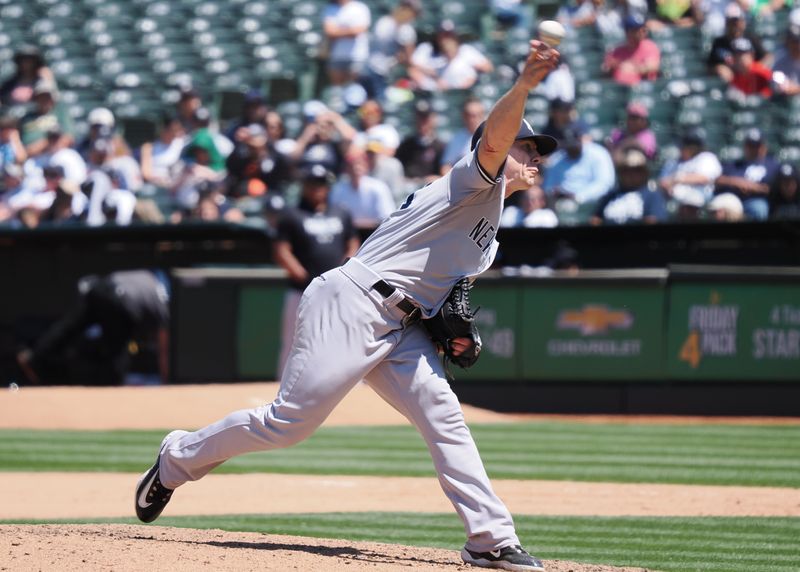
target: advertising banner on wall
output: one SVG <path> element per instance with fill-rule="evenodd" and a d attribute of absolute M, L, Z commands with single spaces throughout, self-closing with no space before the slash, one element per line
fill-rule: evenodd
<path fill-rule="evenodd" d="M 614 380 L 638 380 L 657 379 L 663 373 L 664 287 L 660 285 L 613 286 L 582 284 L 577 282 L 569 286 L 549 286 L 529 288 L 523 292 L 522 343 L 523 375 L 529 379 Z"/>
<path fill-rule="evenodd" d="M 800 380 L 800 288 L 791 285 L 695 283 L 687 284 L 675 283 L 670 290 L 670 307 L 668 323 L 668 370 L 671 377 L 682 379 L 747 380 Z"/>

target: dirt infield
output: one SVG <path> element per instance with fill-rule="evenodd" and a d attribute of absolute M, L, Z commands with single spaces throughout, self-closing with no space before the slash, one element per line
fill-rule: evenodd
<path fill-rule="evenodd" d="M 377 544 L 215 531 L 115 525 L 67 526 L 0 526 L 0 570 L 34 569 L 83 570 L 107 569 L 238 570 L 253 569 L 280 570 L 466 570 L 455 551 Z M 0 392 L 0 428 L 99 429 L 195 428 L 209 423 L 230 411 L 270 402 L 277 390 L 277 384 L 222 385 L 127 388 L 30 388 Z M 247 475 L 212 475 L 179 491 L 169 508 L 170 515 L 203 514 L 374 511 L 446 512 L 451 510 L 435 479 L 253 474 Z M 724 487 L 497 480 L 493 485 L 515 514 L 723 516 L 800 516 L 800 490 L 759 487 Z M 0 473 L 0 519 L 90 518 L 132 516 L 134 474 Z M 403 424 L 407 422 L 365 386 L 357 387 L 324 424 L 329 425 L 378 425 Z M 542 417 L 505 415 L 465 406 L 467 422 L 509 423 Z M 548 562 L 548 571 L 609 572 L 624 569 L 564 562 Z M 712 421 L 694 417 L 680 422 L 705 423 Z M 659 418 L 651 422 L 673 423 L 677 419 Z M 583 419 L 587 422 L 610 421 L 605 417 Z M 275 489 L 285 493 L 276 498 Z"/>
<path fill-rule="evenodd" d="M 359 571 L 401 572 L 410 570 L 453 571 L 476 570 L 462 564 L 456 551 L 373 543 L 286 536 L 273 536 L 254 533 L 234 533 L 218 530 L 197 530 L 157 527 L 110 525 L 61 526 L 44 525 L 40 526 L 0 526 L 0 570 L 57 570 L 61 572 L 96 570 L 113 570 L 117 572 L 137 572 L 143 570 L 169 570 L 175 572 L 265 570 Z M 560 561 L 546 561 L 549 572 L 643 572 L 641 568 L 622 568 L 594 565 L 583 565 Z"/>

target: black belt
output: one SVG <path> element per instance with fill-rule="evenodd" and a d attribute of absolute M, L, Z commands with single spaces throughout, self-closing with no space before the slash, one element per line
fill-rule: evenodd
<path fill-rule="evenodd" d="M 404 324 L 412 323 L 418 320 L 421 316 L 421 312 L 419 308 L 411 303 L 407 298 L 404 297 L 395 305 L 406 314 L 406 318 L 404 320 Z M 383 280 L 379 280 L 370 287 L 386 298 L 388 298 L 396 292 L 396 289 Z"/>

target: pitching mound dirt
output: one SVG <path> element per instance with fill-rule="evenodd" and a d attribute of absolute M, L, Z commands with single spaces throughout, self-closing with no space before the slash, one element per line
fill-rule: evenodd
<path fill-rule="evenodd" d="M 58 570 L 62 572 L 94 570 L 112 570 L 119 572 L 149 570 L 169 570 L 173 572 L 195 572 L 202 569 L 219 571 L 272 570 L 354 571 L 365 570 L 388 572 L 413 570 L 434 570 L 471 571 L 476 569 L 462 563 L 457 551 L 374 543 L 248 533 L 235 533 L 218 530 L 199 530 L 146 526 L 104 525 L 64 526 L 60 525 L 20 526 L 0 526 L 0 570 Z M 547 561 L 548 572 L 647 572 L 640 568 L 622 568 L 557 561 Z"/>

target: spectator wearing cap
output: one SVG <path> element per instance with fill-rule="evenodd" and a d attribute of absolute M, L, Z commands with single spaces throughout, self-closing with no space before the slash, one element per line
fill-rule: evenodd
<path fill-rule="evenodd" d="M 54 171 L 45 173 L 46 184 L 45 191 L 51 200 L 50 205 L 40 213 L 39 220 L 40 224 L 65 225 L 79 224 L 83 221 L 89 202 L 77 184 L 68 180 L 59 173 Z"/>
<path fill-rule="evenodd" d="M 666 205 L 662 194 L 650 188 L 648 158 L 643 150 L 633 142 L 617 149 L 614 154 L 617 184 L 613 190 L 600 199 L 590 220 L 593 225 L 607 224 L 652 223 L 664 222 L 667 218 Z"/>
<path fill-rule="evenodd" d="M 71 146 L 74 141 L 72 134 L 73 128 L 70 116 L 62 106 L 57 104 L 58 95 L 55 83 L 47 80 L 39 80 L 34 87 L 33 96 L 34 107 L 21 120 L 19 126 L 22 143 L 24 144 L 29 157 L 34 157 L 42 153 L 45 148 L 52 148 L 52 144 L 48 140 L 48 134 L 57 131 L 61 134 L 57 145 L 62 148 Z"/>
<path fill-rule="evenodd" d="M 383 182 L 368 175 L 369 167 L 366 153 L 360 148 L 353 145 L 347 153 L 345 165 L 345 174 L 333 185 L 330 199 L 332 205 L 345 209 L 350 212 L 355 226 L 360 229 L 374 229 L 395 210 L 395 201 L 391 190 Z"/>
<path fill-rule="evenodd" d="M 800 94 L 800 25 L 790 25 L 786 33 L 784 44 L 776 53 L 775 58 L 775 62 L 772 70 L 775 89 L 776 94 L 789 97 Z"/>
<path fill-rule="evenodd" d="M 767 57 L 767 53 L 758 37 L 747 30 L 747 22 L 744 10 L 736 2 L 731 2 L 725 9 L 725 26 L 723 34 L 714 39 L 709 54 L 707 63 L 710 71 L 729 83 L 733 78 L 734 53 L 733 42 L 738 39 L 744 38 L 749 40 L 752 47 L 754 60 L 764 63 Z"/>
<path fill-rule="evenodd" d="M 18 128 L 18 121 L 14 118 L 10 116 L 0 117 L 0 171 L 7 165 L 22 165 L 27 159 L 27 154 L 21 140 Z"/>
<path fill-rule="evenodd" d="M 710 213 L 712 220 L 719 222 L 739 222 L 744 220 L 744 209 L 741 200 L 735 194 L 729 193 L 722 193 L 714 197 L 707 205 L 706 210 Z"/>
<path fill-rule="evenodd" d="M 536 183 L 518 195 L 520 195 L 516 205 L 507 205 L 504 209 L 500 221 L 500 227 L 550 228 L 557 227 L 558 219 L 554 211 L 547 207 L 547 202 L 544 190 Z"/>
<path fill-rule="evenodd" d="M 626 41 L 607 53 L 602 66 L 604 71 L 612 76 L 617 83 L 628 86 L 637 85 L 642 81 L 658 79 L 660 67 L 660 50 L 656 44 L 647 37 L 646 20 L 636 12 L 625 17 L 624 23 Z"/>
<path fill-rule="evenodd" d="M 226 182 L 228 196 L 235 197 L 260 197 L 268 193 L 283 194 L 291 178 L 290 165 L 283 155 L 278 153 L 269 139 L 263 124 L 256 123 L 240 129 L 239 137 L 242 137 L 226 160 L 226 166 L 228 174 Z M 240 131 L 246 129 L 246 134 Z"/>
<path fill-rule="evenodd" d="M 32 45 L 23 44 L 16 49 L 13 58 L 15 69 L 13 75 L 0 85 L 0 104 L 7 106 L 25 105 L 32 101 L 36 84 L 41 80 L 55 84 L 55 79 L 50 69 L 46 66 L 45 61 L 39 49 Z"/>
<path fill-rule="evenodd" d="M 328 200 L 335 175 L 322 165 L 308 165 L 301 170 L 302 188 L 298 207 L 283 210 L 278 222 L 277 235 L 273 243 L 273 258 L 288 274 L 290 286 L 284 297 L 282 324 L 282 343 L 278 371 L 282 371 L 290 350 L 295 328 L 297 311 L 303 291 L 313 278 L 339 265 L 347 258 L 354 255 L 359 245 L 359 239 L 350 214 L 347 210 L 331 204 Z"/>
<path fill-rule="evenodd" d="M 264 125 L 269 108 L 262 94 L 259 90 L 250 90 L 245 95 L 240 117 L 232 121 L 224 133 L 227 138 L 235 145 L 248 137 L 248 126 L 256 124 Z"/>
<path fill-rule="evenodd" d="M 417 35 L 414 26 L 415 21 L 422 10 L 422 2 L 418 0 L 400 0 L 391 12 L 379 18 L 373 27 L 370 34 L 370 52 L 367 64 L 366 83 L 369 97 L 378 99 L 382 99 L 385 90 L 392 77 L 396 77 L 399 67 L 406 67 L 409 63 L 417 42 Z"/>
<path fill-rule="evenodd" d="M 626 108 L 626 120 L 624 128 L 614 128 L 609 136 L 608 145 L 612 153 L 617 150 L 634 144 L 641 148 L 648 160 L 653 160 L 657 152 L 657 141 L 654 133 L 649 127 L 649 112 L 646 106 L 640 102 L 632 101 Z"/>
<path fill-rule="evenodd" d="M 89 128 L 86 137 L 77 144 L 76 149 L 86 161 L 94 142 L 99 139 L 109 139 L 115 136 L 115 118 L 112 111 L 103 107 L 92 109 L 87 117 L 87 121 Z"/>
<path fill-rule="evenodd" d="M 124 188 L 132 192 L 138 192 L 144 183 L 139 162 L 134 159 L 131 151 L 126 141 L 116 130 L 116 124 L 114 115 L 108 108 L 94 108 L 88 115 L 89 131 L 86 138 L 78 145 L 77 149 L 90 168 L 102 168 L 116 170 L 122 179 L 121 183 Z"/>
<path fill-rule="evenodd" d="M 143 144 L 140 150 L 140 159 L 142 176 L 144 181 L 149 184 L 162 189 L 168 189 L 172 187 L 175 181 L 176 171 L 181 160 L 181 156 L 185 143 L 185 131 L 179 119 L 174 115 L 167 115 L 162 120 L 157 140 Z"/>
<path fill-rule="evenodd" d="M 576 123 L 580 123 L 586 131 L 586 126 L 579 117 L 575 108 L 574 101 L 570 100 L 564 100 L 560 98 L 556 98 L 550 102 L 548 116 L 548 121 L 542 131 L 542 134 L 552 136 L 560 142 L 564 139 L 564 133 L 566 128 Z"/>
<path fill-rule="evenodd" d="M 55 125 L 46 133 L 45 144 L 40 153 L 30 160 L 41 169 L 47 166 L 60 166 L 63 170 L 65 179 L 79 186 L 85 181 L 88 171 L 86 163 L 79 153 L 71 147 L 64 145 L 64 136 L 59 126 Z"/>
<path fill-rule="evenodd" d="M 438 136 L 436 130 L 438 117 L 428 101 L 422 100 L 415 105 L 415 130 L 405 138 L 397 149 L 396 156 L 403 166 L 406 179 L 406 187 L 420 188 L 440 176 L 445 145 Z"/>
<path fill-rule="evenodd" d="M 441 171 L 441 175 L 447 174 L 453 165 L 465 155 L 470 152 L 470 146 L 473 134 L 477 130 L 479 126 L 486 118 L 486 107 L 480 100 L 473 98 L 469 98 L 463 103 L 461 116 L 462 122 L 462 127 L 453 133 L 445 148 L 442 159 Z"/>
<path fill-rule="evenodd" d="M 544 174 L 543 187 L 545 191 L 554 201 L 555 210 L 562 222 L 586 222 L 596 202 L 611 190 L 615 181 L 613 161 L 607 149 L 603 146 L 586 137 L 585 128 L 581 123 L 576 122 L 564 129 L 564 137 L 559 143 L 559 148 L 548 162 Z"/>
<path fill-rule="evenodd" d="M 681 136 L 679 157 L 675 160 L 666 161 L 660 174 L 658 182 L 659 186 L 678 206 L 679 213 L 677 218 L 685 220 L 698 218 L 703 208 L 711 197 L 714 189 L 714 183 L 722 172 L 722 167 L 716 155 L 712 152 L 705 149 L 705 132 L 700 128 L 693 128 L 688 130 Z"/>
<path fill-rule="evenodd" d="M 445 20 L 440 23 L 433 41 L 419 44 L 412 55 L 409 74 L 418 89 L 429 91 L 445 91 L 455 89 L 468 89 L 476 83 L 480 73 L 491 73 L 494 67 L 491 61 L 472 45 L 462 43 L 457 33 L 455 25 L 451 20 Z"/>
<path fill-rule="evenodd" d="M 208 129 L 201 129 L 194 134 L 182 152 L 183 167 L 178 174 L 171 190 L 174 194 L 179 207 L 187 211 L 195 207 L 199 197 L 199 187 L 205 183 L 219 183 L 225 178 L 225 160 L 217 148 L 212 135 Z"/>
<path fill-rule="evenodd" d="M 396 205 L 398 206 L 402 203 L 409 191 L 406 186 L 403 165 L 395 156 L 397 144 L 397 140 L 392 136 L 383 134 L 380 130 L 374 129 L 367 139 L 366 150 L 369 171 L 368 175 L 382 182 L 391 190 Z"/>
<path fill-rule="evenodd" d="M 789 163 L 782 163 L 779 168 L 770 191 L 769 199 L 770 213 L 770 219 L 800 219 L 800 174 L 795 166 Z"/>
<path fill-rule="evenodd" d="M 358 133 L 340 114 L 328 108 L 321 101 L 313 100 L 304 104 L 303 109 L 305 125 L 290 156 L 291 160 L 302 167 L 315 164 L 323 164 L 328 170 L 332 171 L 338 176 L 343 170 L 345 154 Z"/>
<path fill-rule="evenodd" d="M 752 43 L 746 38 L 738 38 L 731 43 L 731 48 L 733 53 L 732 76 L 729 83 L 729 96 L 736 97 L 758 95 L 767 98 L 772 94 L 772 71 L 761 63 L 754 60 Z"/>
<path fill-rule="evenodd" d="M 323 13 L 323 31 L 328 43 L 327 64 L 326 64 L 329 81 L 334 85 L 343 85 L 353 82 L 360 76 L 369 57 L 369 38 L 368 33 L 371 23 L 371 12 L 367 5 L 357 0 L 333 0 L 326 7 Z"/>
<path fill-rule="evenodd" d="M 377 100 L 371 99 L 364 102 L 358 109 L 359 125 L 361 130 L 354 139 L 353 143 L 362 147 L 366 147 L 369 138 L 378 139 L 382 142 L 384 148 L 384 152 L 393 156 L 400 142 L 400 137 L 395 127 L 383 121 L 383 108 Z"/>
<path fill-rule="evenodd" d="M 769 155 L 766 141 L 762 132 L 757 127 L 747 130 L 743 144 L 743 156 L 739 159 L 723 164 L 722 173 L 715 183 L 715 194 L 731 193 L 741 200 L 746 218 L 758 220 L 766 220 L 769 215 L 768 197 L 770 188 L 779 166 L 773 157 Z"/>

